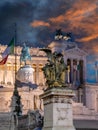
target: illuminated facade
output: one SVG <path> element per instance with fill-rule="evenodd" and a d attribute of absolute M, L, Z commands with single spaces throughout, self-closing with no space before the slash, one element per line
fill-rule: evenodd
<path fill-rule="evenodd" d="M 94 85 L 86 84 L 87 75 L 86 71 L 87 69 L 86 62 L 87 53 L 80 49 L 78 47 L 75 43 L 60 40 L 56 40 L 51 43 L 50 43 L 48 47 L 53 51 L 62 52 L 64 56 L 64 60 L 68 68 L 66 72 L 66 82 L 68 83 L 69 87 L 73 88 L 75 91 L 76 95 L 73 100 L 73 108 L 74 118 L 77 119 L 89 119 L 89 118 L 98 120 L 98 116 L 96 116 L 96 113 L 98 113 L 98 89 L 96 85 Z M 29 110 L 40 109 L 38 110 L 43 110 L 43 102 L 39 97 L 39 95 L 43 93 L 43 89 L 45 89 L 46 88 L 44 74 L 43 76 L 42 68 L 47 62 L 47 58 L 45 53 L 41 51 L 39 51 L 39 48 L 30 48 L 31 60 L 31 65 L 34 70 L 33 75 L 34 84 L 38 87 L 37 88 L 29 87 L 28 83 L 23 86 L 20 85 L 18 89 L 21 96 L 21 98 L 23 106 L 23 113 L 25 113 Z M 22 65 L 23 67 L 23 65 L 20 61 L 21 47 L 16 47 L 17 56 L 16 54 L 17 63 L 15 66 L 15 56 L 14 55 L 10 55 L 6 64 L 4 65 L 0 65 L 0 102 L 2 107 L 0 107 L 0 112 L 10 112 L 10 104 L 14 86 L 15 78 L 15 67 L 16 67 L 17 72 Z M 1 45 L 0 48 L 0 53 L 2 53 L 6 47 Z"/>

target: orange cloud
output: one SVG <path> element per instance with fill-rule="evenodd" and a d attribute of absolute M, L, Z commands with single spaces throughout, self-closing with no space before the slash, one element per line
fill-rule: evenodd
<path fill-rule="evenodd" d="M 81 0 L 83 1 L 80 0 L 80 1 L 73 5 L 73 7 L 63 14 L 56 17 L 50 18 L 49 20 L 54 23 L 61 23 L 67 20 L 67 21 L 72 22 L 80 21 L 79 22 L 83 19 L 83 18 L 91 16 L 94 12 L 97 7 L 96 4 L 93 3 L 93 4 L 86 1 Z M 82 1 L 82 5 L 81 3 Z"/>
<path fill-rule="evenodd" d="M 74 27 L 72 28 L 76 27 L 81 26 L 81 23 L 83 25 L 84 24 L 83 21 L 84 19 L 88 19 L 90 16 L 90 18 L 94 17 L 95 11 L 95 10 L 97 7 L 95 3 L 92 3 L 94 4 L 87 2 L 89 1 L 87 1 L 76 2 L 78 3 L 74 4 L 73 8 L 67 11 L 66 16 L 65 15 L 66 20 L 67 20 L 71 23 L 71 27 Z M 83 3 L 81 5 L 81 2 Z"/>
<path fill-rule="evenodd" d="M 96 45 L 97 43 L 95 45 L 94 40 L 94 39 L 98 38 L 98 15 L 96 11 L 97 7 L 96 0 L 93 0 L 93 3 L 92 0 L 79 0 L 74 4 L 73 4 L 71 8 L 65 12 L 62 13 L 64 14 L 61 14 L 56 17 L 52 17 L 47 20 L 50 22 L 39 21 L 35 20 L 35 21 L 31 23 L 31 26 L 36 27 L 41 26 L 45 26 L 49 27 L 51 23 L 51 26 L 54 26 L 50 29 L 52 30 L 53 28 L 53 32 L 55 28 L 59 28 L 63 25 L 64 27 L 64 24 L 69 23 L 69 26 L 65 28 L 63 28 L 63 31 L 74 31 L 76 35 L 81 34 L 81 36 L 84 35 L 86 36 L 79 39 L 75 39 L 79 42 L 84 42 L 83 44 L 85 45 L 83 45 L 87 50 L 89 49 L 91 51 L 98 52 L 98 45 Z M 80 30 L 83 30 L 83 32 L 80 32 Z M 82 33 L 85 32 L 85 34 Z"/>
<path fill-rule="evenodd" d="M 79 39 L 77 39 L 77 41 L 82 42 L 87 42 L 95 39 L 98 38 L 98 34 L 94 34 L 90 36 L 89 36 Z"/>
<path fill-rule="evenodd" d="M 67 26 L 70 28 L 64 28 L 63 30 L 67 31 L 70 30 L 75 30 L 75 34 L 76 33 L 80 33 L 78 31 L 80 29 L 86 30 L 84 31 L 91 33 L 89 32 L 97 33 L 95 29 L 94 31 L 94 27 L 92 23 L 94 23 L 95 27 L 96 25 L 97 27 L 98 23 L 95 24 L 95 20 L 94 22 L 96 15 L 95 11 L 97 7 L 95 2 L 95 0 L 94 0 L 93 4 L 90 0 L 89 1 L 81 0 L 83 1 L 79 0 L 78 1 L 78 2 L 73 5 L 71 9 L 70 7 L 69 11 L 68 9 L 66 13 L 65 11 L 64 14 L 60 15 L 59 16 L 50 18 L 49 21 L 53 23 L 51 24 L 55 24 L 55 26 L 60 26 L 61 24 L 65 25 L 63 24 L 69 23 L 70 26 Z M 88 20 L 88 19 L 90 19 L 91 25 Z M 77 32 L 76 31 L 77 30 Z"/>
<path fill-rule="evenodd" d="M 46 26 L 49 27 L 51 25 L 47 22 L 41 21 L 36 20 L 30 24 L 32 27 Z"/>
<path fill-rule="evenodd" d="M 49 21 L 51 21 L 53 23 L 58 23 L 56 24 L 63 22 L 64 22 L 65 19 L 64 14 L 63 15 L 59 15 L 59 16 L 54 18 L 54 17 L 49 19 Z"/>

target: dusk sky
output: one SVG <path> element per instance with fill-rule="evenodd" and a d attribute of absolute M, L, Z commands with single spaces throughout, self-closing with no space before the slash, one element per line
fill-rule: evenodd
<path fill-rule="evenodd" d="M 14 34 L 15 30 L 14 23 L 18 24 L 17 25 L 17 43 L 21 45 L 23 42 L 27 42 L 29 46 L 30 45 L 35 47 L 40 46 L 38 47 L 47 46 L 53 39 L 55 34 L 55 30 L 61 28 L 63 32 L 72 32 L 72 33 L 77 44 L 81 45 L 82 49 L 86 50 L 93 54 L 98 53 L 98 0 L 1 0 L 0 3 L 0 43 L 2 44 L 6 44 L 10 41 Z"/>

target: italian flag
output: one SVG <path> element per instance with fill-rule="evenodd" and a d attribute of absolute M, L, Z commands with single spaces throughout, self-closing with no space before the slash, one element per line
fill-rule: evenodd
<path fill-rule="evenodd" d="M 0 61 L 0 65 L 1 65 L 5 64 L 7 60 L 9 55 L 14 53 L 14 41 L 15 39 L 13 37 L 12 39 L 8 45 L 8 46 L 2 54 L 2 60 Z"/>
<path fill-rule="evenodd" d="M 0 65 L 4 65 L 6 62 L 8 58 L 8 54 L 5 58 L 0 61 Z"/>

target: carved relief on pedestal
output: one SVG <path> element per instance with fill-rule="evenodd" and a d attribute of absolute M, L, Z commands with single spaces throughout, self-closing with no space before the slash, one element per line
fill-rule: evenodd
<path fill-rule="evenodd" d="M 68 119 L 68 109 L 66 108 L 56 108 L 56 110 L 58 114 L 57 120 L 59 121 L 60 119 L 62 121 Z"/>

